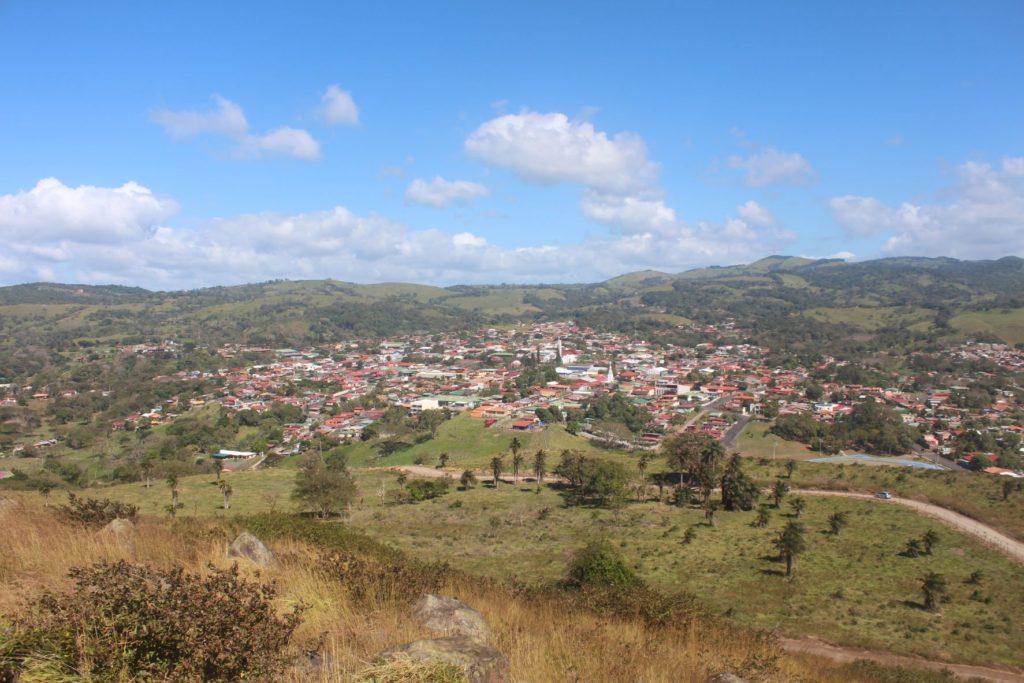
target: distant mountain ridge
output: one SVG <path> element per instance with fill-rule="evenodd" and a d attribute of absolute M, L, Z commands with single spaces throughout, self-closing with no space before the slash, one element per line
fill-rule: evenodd
<path fill-rule="evenodd" d="M 60 347 L 69 344 L 98 344 L 163 336 L 207 342 L 246 341 L 291 345 L 349 336 L 381 336 L 538 319 L 575 319 L 588 324 L 626 330 L 671 328 L 686 322 L 716 323 L 731 318 L 764 339 L 798 348 L 815 340 L 887 339 L 886 343 L 938 335 L 969 334 L 1016 343 L 1024 341 L 1024 259 L 1012 256 L 996 260 L 965 261 L 949 258 L 898 257 L 857 262 L 776 255 L 747 264 L 698 268 L 674 274 L 651 270 L 629 273 L 598 283 L 519 285 L 458 285 L 446 287 L 404 283 L 355 284 L 338 280 L 289 280 L 175 291 L 152 291 L 135 286 L 37 283 L 0 287 L 0 345 Z"/>

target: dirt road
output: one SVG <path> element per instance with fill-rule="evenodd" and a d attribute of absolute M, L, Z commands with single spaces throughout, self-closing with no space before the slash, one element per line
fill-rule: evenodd
<path fill-rule="evenodd" d="M 880 499 L 870 494 L 841 491 L 810 489 L 794 489 L 793 493 L 802 495 L 831 496 L 863 499 L 885 504 L 897 504 L 909 507 L 923 514 L 980 540 L 1002 552 L 1015 561 L 1024 564 L 1024 544 L 974 519 L 940 506 L 911 499 L 896 497 L 886 500 Z"/>
<path fill-rule="evenodd" d="M 1024 683 L 1024 677 L 1021 673 L 997 668 L 975 665 L 945 663 L 912 656 L 905 656 L 835 645 L 811 638 L 797 639 L 781 638 L 780 643 L 787 651 L 824 657 L 837 662 L 851 662 L 859 660 L 869 660 L 883 665 L 939 671 L 946 670 L 963 679 L 978 679 L 1000 683 Z"/>

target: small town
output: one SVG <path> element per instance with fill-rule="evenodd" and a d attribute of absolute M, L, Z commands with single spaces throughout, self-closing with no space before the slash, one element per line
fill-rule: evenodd
<path fill-rule="evenodd" d="M 856 404 L 871 400 L 890 407 L 919 436 L 907 451 L 884 455 L 907 455 L 910 459 L 892 458 L 894 464 L 938 468 L 965 468 L 993 475 L 1022 477 L 1019 467 L 1000 466 L 997 453 L 965 447 L 973 432 L 997 443 L 1021 443 L 1021 387 L 1008 387 L 981 401 L 974 386 L 993 374 L 982 370 L 956 376 L 952 385 L 913 389 L 935 371 L 891 377 L 891 385 L 815 380 L 824 369 L 844 367 L 826 356 L 817 367 L 773 368 L 766 363 L 769 348 L 709 341 L 689 348 L 661 345 L 557 322 L 500 330 L 491 328 L 471 334 L 414 336 L 373 341 L 348 341 L 301 349 L 277 349 L 226 344 L 215 351 L 227 367 L 155 377 L 154 382 L 170 384 L 199 380 L 217 388 L 196 398 L 171 397 L 151 409 L 112 421 L 113 430 L 130 430 L 170 422 L 183 413 L 213 403 L 230 410 L 262 413 L 274 406 L 291 406 L 299 420 L 284 426 L 281 442 L 265 445 L 279 453 L 294 453 L 316 433 L 341 443 L 366 437 L 391 406 L 414 416 L 425 411 L 465 412 L 493 430 L 536 431 L 553 422 L 570 425 L 573 432 L 629 450 L 655 449 L 665 436 L 677 431 L 704 432 L 732 448 L 749 421 L 803 414 L 825 424 L 852 413 Z M 948 359 L 1017 373 L 1024 367 L 1024 351 L 1003 344 L 969 343 L 947 350 Z M 594 400 L 619 395 L 643 416 L 631 429 L 587 410 Z M 120 354 L 173 356 L 181 346 L 173 341 L 119 347 Z M 236 367 L 232 362 L 245 353 L 267 356 L 272 362 Z M 32 401 L 48 400 L 48 388 L 6 387 L 31 393 Z M 59 444 L 55 438 L 12 447 L 15 454 L 28 445 L 40 450 Z M 0 398 L 0 407 L 18 405 L 16 392 Z M 719 333 L 712 325 L 699 330 L 712 338 Z M 732 324 L 723 327 L 734 337 Z"/>

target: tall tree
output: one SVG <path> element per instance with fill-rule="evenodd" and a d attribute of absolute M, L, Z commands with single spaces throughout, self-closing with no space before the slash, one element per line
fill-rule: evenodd
<path fill-rule="evenodd" d="M 219 482 L 219 486 L 223 499 L 223 509 L 228 510 L 230 507 L 230 500 L 233 490 L 229 483 L 223 480 Z"/>
<path fill-rule="evenodd" d="M 542 448 L 535 453 L 533 463 L 533 472 L 536 482 L 536 490 L 539 492 L 541 488 L 546 471 L 546 456 L 545 452 Z"/>
<path fill-rule="evenodd" d="M 355 481 L 343 463 L 327 464 L 319 453 L 309 452 L 300 465 L 292 495 L 293 498 L 314 509 L 321 519 L 325 519 L 344 510 L 354 499 L 357 493 Z"/>
<path fill-rule="evenodd" d="M 179 491 L 178 487 L 179 483 L 179 479 L 176 473 L 169 473 L 166 479 L 166 482 L 170 490 L 171 496 L 171 502 L 170 506 L 172 511 L 171 514 L 174 515 L 179 507 Z"/>
<path fill-rule="evenodd" d="M 925 555 L 931 555 L 939 539 L 939 534 L 932 529 L 928 529 L 922 536 L 921 540 Z"/>
<path fill-rule="evenodd" d="M 780 478 L 776 480 L 775 484 L 773 485 L 772 492 L 775 507 L 780 509 L 782 501 L 790 489 L 788 485 Z"/>
<path fill-rule="evenodd" d="M 786 565 L 786 577 L 792 577 L 795 566 L 795 561 L 797 556 L 805 551 L 806 547 L 806 542 L 804 538 L 804 527 L 800 524 L 794 521 L 789 521 L 774 543 Z"/>
<path fill-rule="evenodd" d="M 522 443 L 517 436 L 513 437 L 510 443 L 509 448 L 514 458 L 519 452 L 522 448 Z"/>
<path fill-rule="evenodd" d="M 514 485 L 518 485 L 518 481 L 519 471 L 524 461 L 524 457 L 520 451 L 513 452 L 511 461 Z"/>
<path fill-rule="evenodd" d="M 718 482 L 718 472 L 724 452 L 720 443 L 708 434 L 684 432 L 665 440 L 662 445 L 662 452 L 671 467 L 678 472 L 678 489 L 682 488 L 685 477 L 701 491 L 703 501 L 707 501 Z"/>
<path fill-rule="evenodd" d="M 491 468 L 493 476 L 493 483 L 495 490 L 497 490 L 499 483 L 503 467 L 503 462 L 501 457 L 496 456 L 491 459 Z"/>
<path fill-rule="evenodd" d="M 729 460 L 722 475 L 721 482 L 722 504 L 725 510 L 729 511 L 742 510 L 747 511 L 752 510 L 760 495 L 760 487 L 742 470 L 742 458 L 737 452 Z"/>
<path fill-rule="evenodd" d="M 221 481 L 222 472 L 224 468 L 222 460 L 219 458 L 213 458 L 213 466 L 215 473 L 217 484 Z"/>
<path fill-rule="evenodd" d="M 637 462 L 637 468 L 640 480 L 639 492 L 640 502 L 644 502 L 646 499 L 646 490 L 647 488 L 646 473 L 651 458 L 650 453 L 646 451 L 642 451 L 638 457 Z"/>
<path fill-rule="evenodd" d="M 934 572 L 929 572 L 921 578 L 921 588 L 924 608 L 928 610 L 935 610 L 938 599 L 946 593 L 946 585 L 945 578 L 941 575 Z"/>

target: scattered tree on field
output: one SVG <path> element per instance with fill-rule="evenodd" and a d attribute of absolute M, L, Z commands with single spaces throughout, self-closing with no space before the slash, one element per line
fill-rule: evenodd
<path fill-rule="evenodd" d="M 796 557 L 806 550 L 806 542 L 804 538 L 804 526 L 794 521 L 790 521 L 786 525 L 774 543 L 786 565 L 786 577 L 792 577 L 795 566 Z"/>
<path fill-rule="evenodd" d="M 542 449 L 535 452 L 533 463 L 533 472 L 536 482 L 536 490 L 539 492 L 541 488 L 546 471 L 546 453 Z"/>
<path fill-rule="evenodd" d="M 495 489 L 498 488 L 500 477 L 503 467 L 503 462 L 501 457 L 495 456 L 491 461 L 491 469 L 493 476 L 493 484 Z"/>
<path fill-rule="evenodd" d="M 844 511 L 836 511 L 830 515 L 828 519 L 829 531 L 834 536 L 838 536 L 841 532 L 848 524 L 848 514 Z"/>
<path fill-rule="evenodd" d="M 938 600 L 946 593 L 946 585 L 945 578 L 941 575 L 934 572 L 929 572 L 921 578 L 921 589 L 923 600 L 923 605 L 925 609 L 934 611 Z"/>

